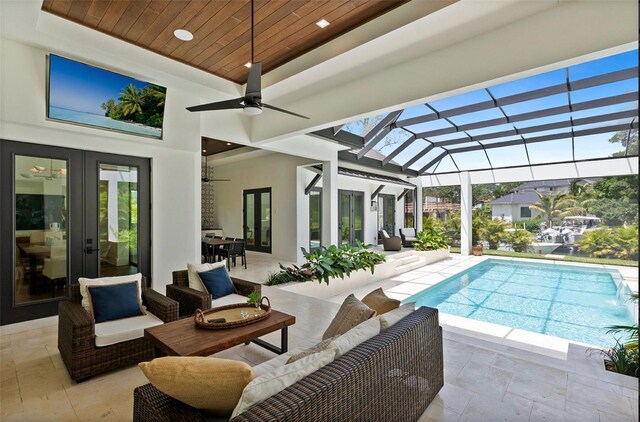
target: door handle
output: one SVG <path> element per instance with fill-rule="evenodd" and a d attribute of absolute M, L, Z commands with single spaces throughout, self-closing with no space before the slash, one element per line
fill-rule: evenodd
<path fill-rule="evenodd" d="M 99 248 L 95 248 L 95 249 L 91 246 L 89 246 L 85 248 L 84 251 L 86 254 L 92 254 L 94 251 L 99 252 Z"/>

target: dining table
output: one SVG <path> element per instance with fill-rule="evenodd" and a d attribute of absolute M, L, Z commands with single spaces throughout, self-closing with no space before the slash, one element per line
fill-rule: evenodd
<path fill-rule="evenodd" d="M 213 249 L 209 255 L 214 261 L 216 256 L 216 250 L 221 247 L 230 245 L 233 243 L 241 242 L 233 239 L 219 239 L 207 237 L 203 237 L 201 240 L 203 245 L 207 245 L 207 251 L 209 246 Z"/>

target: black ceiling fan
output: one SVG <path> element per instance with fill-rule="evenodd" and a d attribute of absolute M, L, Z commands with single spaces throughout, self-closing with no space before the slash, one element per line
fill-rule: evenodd
<path fill-rule="evenodd" d="M 265 108 L 302 118 L 309 119 L 308 117 L 276 107 L 262 102 L 261 89 L 261 63 L 254 63 L 254 0 L 251 0 L 251 65 L 244 96 L 239 98 L 188 107 L 187 110 L 194 112 L 217 110 L 238 109 L 242 109 L 246 114 L 257 115 L 262 113 L 262 108 Z"/>
<path fill-rule="evenodd" d="M 203 183 L 214 182 L 229 182 L 232 180 L 230 179 L 210 179 L 208 176 L 208 155 L 206 155 L 205 158 L 205 173 L 204 177 L 200 178 Z"/>

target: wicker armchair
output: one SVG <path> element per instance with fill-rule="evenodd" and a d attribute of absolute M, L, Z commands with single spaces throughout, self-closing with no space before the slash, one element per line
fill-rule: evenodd
<path fill-rule="evenodd" d="M 58 348 L 71 378 L 77 382 L 81 382 L 92 376 L 111 370 L 152 359 L 156 353 L 154 347 L 143 337 L 107 346 L 99 347 L 95 346 L 95 322 L 93 318 L 81 305 L 81 297 L 79 284 L 70 285 L 70 298 L 59 303 L 58 340 Z M 142 300 L 148 311 L 166 323 L 177 320 L 179 314 L 177 302 L 145 286 L 145 281 L 143 277 L 142 288 Z"/>
<path fill-rule="evenodd" d="M 435 397 L 443 385 L 443 355 L 442 332 L 439 326 L 437 309 L 422 307 L 377 336 L 357 346 L 346 354 L 273 396 L 255 405 L 231 420 L 232 422 L 315 421 L 417 421 Z M 134 389 L 134 422 L 146 422 L 209 421 L 216 420 L 202 412 L 164 394 L 149 383 Z"/>
<path fill-rule="evenodd" d="M 378 233 L 379 238 L 382 242 L 384 251 L 400 251 L 402 248 L 402 242 L 400 237 L 396 236 L 390 237 L 384 230 L 380 230 Z"/>
<path fill-rule="evenodd" d="M 400 228 L 399 231 L 402 242 L 402 245 L 406 247 L 413 247 L 417 240 L 416 236 L 417 236 L 415 228 Z"/>
<path fill-rule="evenodd" d="M 166 296 L 180 303 L 180 318 L 194 315 L 197 309 L 206 310 L 212 308 L 212 295 L 189 288 L 188 275 L 187 269 L 172 272 L 173 282 L 174 283 L 166 286 Z M 233 283 L 238 294 L 246 296 L 255 291 L 261 294 L 261 284 L 231 277 Z"/>

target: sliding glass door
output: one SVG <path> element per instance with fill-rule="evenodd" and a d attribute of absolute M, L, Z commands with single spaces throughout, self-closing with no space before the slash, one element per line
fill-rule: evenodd
<path fill-rule="evenodd" d="M 0 145 L 0 191 L 2 199 L 0 238 L 2 253 L 0 261 L 0 325 L 43 317 L 57 314 L 58 301 L 68 296 L 70 284 L 77 283 L 77 278 L 117 275 L 139 271 L 149 277 L 149 161 L 144 159 L 86 152 L 78 150 L 1 140 Z M 116 251 L 104 255 L 99 240 L 104 237 L 106 241 L 118 244 Z M 116 256 L 113 266 L 107 264 L 107 259 Z"/>
<path fill-rule="evenodd" d="M 378 230 L 384 230 L 391 236 L 395 236 L 395 205 L 396 201 L 394 195 L 384 194 L 380 194 L 377 196 L 378 206 Z M 379 243 L 381 243 L 381 239 L 379 239 Z"/>

